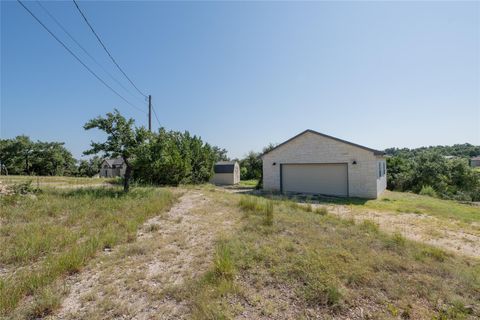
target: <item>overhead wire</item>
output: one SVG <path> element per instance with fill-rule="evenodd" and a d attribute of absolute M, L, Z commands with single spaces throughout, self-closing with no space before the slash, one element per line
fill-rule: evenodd
<path fill-rule="evenodd" d="M 55 23 L 58 27 L 62 29 L 75 44 L 98 66 L 114 81 L 126 91 L 133 97 L 137 98 L 139 97 L 135 95 L 118 80 L 101 64 L 82 46 L 64 26 L 56 19 L 53 15 L 40 1 L 36 0 L 36 2 L 45 12 Z"/>
<path fill-rule="evenodd" d="M 86 16 L 82 10 L 80 8 L 76 0 L 72 0 L 74 3 L 77 9 L 90 29 L 97 39 L 101 45 L 112 61 L 120 71 L 132 85 L 140 94 L 146 98 L 147 96 L 141 91 L 138 88 L 135 84 L 127 75 L 116 61 L 103 42 L 88 20 Z"/>
<path fill-rule="evenodd" d="M 144 113 L 146 113 L 145 111 L 139 108 L 133 104 L 125 98 L 109 85 L 99 76 L 82 61 L 72 50 L 53 33 L 34 13 L 20 0 L 16 1 L 38 22 L 55 40 L 63 46 L 65 50 L 66 50 L 85 68 L 106 87 L 119 97 L 129 105 L 134 108 Z"/>
<path fill-rule="evenodd" d="M 152 103 L 152 107 L 153 113 L 156 119 L 159 126 L 160 129 L 162 127 L 159 120 L 156 112 L 155 109 L 154 105 Z"/>

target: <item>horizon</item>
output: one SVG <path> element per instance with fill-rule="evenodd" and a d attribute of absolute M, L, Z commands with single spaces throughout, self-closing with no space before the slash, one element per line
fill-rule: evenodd
<path fill-rule="evenodd" d="M 79 5 L 114 57 L 142 91 L 153 95 L 153 103 L 162 125 L 168 130 L 188 131 L 212 145 L 227 149 L 229 158 L 241 158 L 251 151 L 257 152 L 270 143 L 280 143 L 305 130 L 310 129 L 375 149 L 408 148 L 462 144 L 480 145 L 480 2 L 446 3 L 331 3 L 323 2 L 301 3 L 236 3 L 106 2 L 96 3 L 80 1 Z M 80 159 L 92 140 L 102 140 L 102 133 L 83 130 L 82 126 L 88 120 L 118 108 L 124 116 L 134 118 L 137 125 L 146 126 L 146 115 L 132 108 L 104 87 L 55 41 L 18 3 L 5 1 L 1 3 L 1 86 L 0 137 L 6 139 L 25 134 L 33 140 L 64 142 L 75 158 Z M 133 94 L 121 89 L 77 47 L 36 3 L 26 2 L 27 6 L 96 72 L 124 96 L 146 111 L 146 105 L 110 61 L 70 2 L 43 2 L 43 6 L 117 79 Z M 160 126 L 153 118 L 153 132 Z"/>

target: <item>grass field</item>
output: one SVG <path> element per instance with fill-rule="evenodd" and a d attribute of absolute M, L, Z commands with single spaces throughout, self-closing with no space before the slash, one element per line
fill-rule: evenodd
<path fill-rule="evenodd" d="M 2 246 L 0 253 L 0 315 L 20 315 L 19 318 L 35 318 L 49 313 L 58 306 L 62 294 L 64 277 L 80 271 L 98 252 L 135 239 L 138 227 L 148 218 L 160 214 L 169 208 L 176 199 L 171 192 L 163 189 L 143 188 L 136 188 L 126 195 L 117 186 L 107 188 L 93 188 L 71 189 L 43 188 L 39 194 L 27 196 L 8 196 L 0 197 L 1 204 L 0 221 L 0 242 Z M 58 178 L 67 183 L 73 182 L 68 178 Z"/>
<path fill-rule="evenodd" d="M 63 186 L 88 185 L 109 184 L 113 184 L 119 182 L 114 178 L 99 178 L 77 177 L 48 176 L 14 176 L 0 176 L 0 182 L 3 182 L 5 184 L 13 184 L 24 183 L 31 180 L 32 185 L 35 186 L 38 184 L 40 186 Z"/>
<path fill-rule="evenodd" d="M 378 199 L 370 200 L 355 198 L 346 198 L 307 197 L 288 198 L 281 196 L 275 196 L 267 195 L 269 198 L 278 199 L 318 203 L 323 204 L 328 204 L 349 205 L 352 209 L 363 210 L 367 210 L 371 209 L 388 212 L 426 214 L 442 219 L 448 219 L 455 220 L 466 223 L 480 222 L 480 207 L 451 200 L 444 200 L 412 193 L 394 192 L 386 190 Z"/>
<path fill-rule="evenodd" d="M 79 292 L 80 306 L 88 302 L 92 318 L 127 317 L 140 310 L 150 310 L 146 319 L 160 314 L 166 300 L 173 311 L 178 306 L 189 306 L 181 313 L 185 318 L 204 319 L 257 318 L 284 319 L 355 319 L 361 317 L 367 319 L 478 319 L 480 315 L 480 265 L 478 259 L 470 258 L 404 238 L 400 233 L 384 233 L 376 222 L 336 216 L 327 210 L 347 207 L 356 214 L 368 210 L 397 217 L 406 212 L 439 217 L 435 228 L 445 229 L 452 220 L 467 226 L 478 224 L 480 211 L 476 206 L 407 193 L 387 192 L 378 200 L 323 198 L 287 198 L 277 195 L 247 196 L 229 192 L 213 186 L 184 186 L 172 189 L 135 187 L 126 195 L 119 186 L 102 187 L 99 179 L 48 177 L 38 193 L 0 197 L 0 318 L 39 318 L 60 312 L 62 299 L 70 294 L 69 276 L 82 271 L 79 278 L 92 279 L 91 271 L 96 268 L 93 292 Z M 144 227 L 142 236 L 137 237 L 137 232 L 147 219 L 161 215 L 156 222 Z M 157 274 L 147 275 L 146 271 L 158 263 L 160 267 Z M 21 183 L 29 179 L 12 177 L 9 183 Z M 175 202 L 177 209 L 163 215 Z M 185 282 L 177 281 L 180 273 Z M 183 200 L 177 202 L 180 193 Z M 54 188 L 58 185 L 71 187 Z"/>
<path fill-rule="evenodd" d="M 238 186 L 243 187 L 255 188 L 257 186 L 258 182 L 258 180 L 253 179 L 251 180 L 241 180 Z"/>
<path fill-rule="evenodd" d="M 480 315 L 480 266 L 477 261 L 451 255 L 439 249 L 407 240 L 398 234 L 389 235 L 381 232 L 376 224 L 370 221 L 359 223 L 335 217 L 327 213 L 324 208 L 315 210 L 308 206 L 301 206 L 283 201 L 275 201 L 249 196 L 236 201 L 244 212 L 244 225 L 241 230 L 219 242 L 212 269 L 201 281 L 185 288 L 190 292 L 196 319 L 223 319 L 233 318 L 241 314 L 248 317 L 289 318 L 306 318 L 321 315 L 321 319 L 348 318 L 349 312 L 361 308 L 365 318 L 378 319 L 402 318 L 407 319 L 477 319 Z"/>

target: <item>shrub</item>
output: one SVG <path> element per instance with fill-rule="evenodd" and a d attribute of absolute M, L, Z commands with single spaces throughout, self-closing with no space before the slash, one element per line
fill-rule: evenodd
<path fill-rule="evenodd" d="M 264 206 L 264 219 L 263 221 L 264 225 L 270 226 L 273 225 L 273 202 L 269 200 L 268 199 Z"/>
<path fill-rule="evenodd" d="M 214 262 L 214 274 L 216 279 L 225 279 L 229 280 L 233 279 L 235 271 L 234 265 L 230 248 L 228 246 L 224 241 L 218 243 L 216 248 Z"/>
<path fill-rule="evenodd" d="M 446 253 L 442 250 L 438 248 L 434 247 L 430 247 L 423 250 L 422 253 L 423 256 L 429 257 L 437 261 L 442 262 L 444 261 L 446 257 Z"/>
<path fill-rule="evenodd" d="M 317 214 L 322 215 L 327 215 L 328 213 L 328 212 L 327 208 L 323 207 L 317 207 L 314 212 Z"/>
<path fill-rule="evenodd" d="M 396 249 L 403 248 L 405 245 L 406 241 L 405 237 L 401 234 L 397 232 L 392 235 L 388 237 L 387 238 L 385 241 L 386 247 L 392 249 Z"/>
<path fill-rule="evenodd" d="M 378 224 L 371 220 L 365 220 L 361 223 L 360 227 L 365 231 L 369 233 L 377 233 L 379 232 L 379 228 Z"/>
<path fill-rule="evenodd" d="M 437 194 L 433 187 L 429 185 L 423 185 L 419 193 L 421 195 L 423 195 L 433 197 L 437 197 Z"/>

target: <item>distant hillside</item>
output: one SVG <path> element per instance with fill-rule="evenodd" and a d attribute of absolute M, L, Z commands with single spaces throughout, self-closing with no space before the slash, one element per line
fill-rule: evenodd
<path fill-rule="evenodd" d="M 436 146 L 422 147 L 413 149 L 405 148 L 391 148 L 385 149 L 386 155 L 397 156 L 415 156 L 426 151 L 432 151 L 440 154 L 446 156 L 454 156 L 468 158 L 475 156 L 480 155 L 480 146 L 477 146 L 467 143 L 463 144 L 456 144 L 452 146 Z"/>

